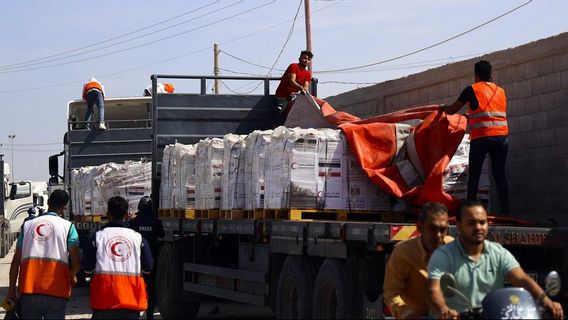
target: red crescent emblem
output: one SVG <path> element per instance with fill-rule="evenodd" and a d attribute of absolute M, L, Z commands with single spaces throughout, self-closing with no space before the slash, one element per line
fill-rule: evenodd
<path fill-rule="evenodd" d="M 44 237 L 45 235 L 41 233 L 41 227 L 45 226 L 46 225 L 42 223 L 42 224 L 37 225 L 35 229 L 36 232 L 39 236 Z"/>
<path fill-rule="evenodd" d="M 112 243 L 111 249 L 111 253 L 114 255 L 119 257 L 122 256 L 118 251 L 117 253 L 116 247 L 121 244 L 123 243 L 121 242 L 117 242 L 113 244 Z"/>

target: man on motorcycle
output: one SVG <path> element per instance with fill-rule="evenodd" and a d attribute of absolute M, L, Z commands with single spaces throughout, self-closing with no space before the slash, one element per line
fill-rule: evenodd
<path fill-rule="evenodd" d="M 384 292 L 385 302 L 389 307 L 396 319 L 414 319 L 428 316 L 428 306 L 427 302 L 428 286 L 427 267 L 430 257 L 436 248 L 453 241 L 452 237 L 448 236 L 448 210 L 443 204 L 433 202 L 422 205 L 417 222 L 417 228 L 421 235 L 415 238 L 399 242 L 394 249 L 388 260 L 384 281 Z"/>
<path fill-rule="evenodd" d="M 488 226 L 487 213 L 482 204 L 476 201 L 465 201 L 456 214 L 456 226 L 460 234 L 456 241 L 438 248 L 431 257 L 428 267 L 429 279 L 429 300 L 430 310 L 433 315 L 446 319 L 459 319 L 459 313 L 471 308 L 461 300 L 450 298 L 446 301 L 441 289 L 440 280 L 442 274 L 447 273 L 453 274 L 456 279 L 456 289 L 469 298 L 473 307 L 480 306 L 485 295 L 494 290 L 503 288 L 505 280 L 517 287 L 522 287 L 531 293 L 533 297 L 542 299 L 542 305 L 557 319 L 563 319 L 563 311 L 561 305 L 553 301 L 545 295 L 543 290 L 531 277 L 526 274 L 512 254 L 500 244 L 486 240 L 488 232 Z"/>

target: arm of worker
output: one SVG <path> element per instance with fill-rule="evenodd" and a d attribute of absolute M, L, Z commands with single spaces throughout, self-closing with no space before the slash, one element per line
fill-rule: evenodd
<path fill-rule="evenodd" d="M 301 92 L 301 93 L 305 93 L 305 90 L 303 86 L 299 84 L 296 80 L 296 74 L 294 73 L 290 73 L 289 76 L 289 84 L 295 89 Z"/>
<path fill-rule="evenodd" d="M 395 248 L 388 261 L 385 274 L 383 291 L 385 304 L 388 305 L 393 314 L 396 319 L 416 319 L 420 316 L 412 309 L 408 306 L 402 297 L 402 293 L 407 285 L 408 275 L 410 271 L 408 264 L 406 264 L 401 252 Z"/>
<path fill-rule="evenodd" d="M 447 304 L 441 289 L 440 280 L 441 276 L 445 273 L 450 273 L 450 268 L 449 261 L 445 254 L 439 250 L 436 250 L 431 257 L 428 266 L 429 279 L 428 288 L 428 303 L 430 311 L 436 317 L 443 319 L 459 319 L 459 313 L 455 310 L 449 308 Z"/>
<path fill-rule="evenodd" d="M 85 244 L 84 249 L 83 264 L 83 268 L 87 274 L 92 274 L 94 271 L 96 267 L 96 247 L 95 243 L 96 239 L 96 233 L 94 233 Z"/>
<path fill-rule="evenodd" d="M 69 232 L 67 243 L 71 264 L 69 276 L 70 280 L 71 286 L 75 285 L 77 281 L 76 276 L 79 271 L 80 271 L 81 265 L 79 250 L 79 239 L 77 231 L 74 225 L 71 225 Z"/>
<path fill-rule="evenodd" d="M 440 105 L 440 110 L 441 110 L 448 114 L 454 114 L 458 112 L 465 104 L 469 102 L 471 104 L 473 100 L 477 101 L 474 91 L 472 86 L 468 86 L 463 90 L 458 98 L 453 104 L 449 105 L 443 105 L 445 104 Z"/>
<path fill-rule="evenodd" d="M 11 299 L 16 302 L 17 297 L 16 288 L 16 284 L 19 272 L 20 265 L 21 261 L 21 244 L 19 247 L 17 246 L 16 250 L 11 263 L 9 274 L 9 286 L 7 298 Z"/>
<path fill-rule="evenodd" d="M 147 274 L 151 273 L 153 266 L 153 259 L 150 246 L 146 240 L 146 239 L 142 238 L 141 253 L 141 270 L 143 274 Z"/>
<path fill-rule="evenodd" d="M 562 306 L 558 303 L 552 301 L 549 297 L 545 295 L 544 291 L 531 277 L 527 275 L 521 267 L 517 266 L 508 272 L 506 276 L 506 280 L 516 287 L 521 287 L 525 289 L 531 293 L 534 297 L 538 299 L 542 299 L 542 304 L 552 315 L 556 319 L 563 319 L 564 317 Z"/>
<path fill-rule="evenodd" d="M 305 81 L 303 88 L 305 92 L 309 92 L 310 81 Z"/>

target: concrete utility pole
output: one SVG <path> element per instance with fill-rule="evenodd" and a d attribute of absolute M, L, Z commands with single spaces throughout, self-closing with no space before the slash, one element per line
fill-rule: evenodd
<path fill-rule="evenodd" d="M 12 182 L 14 182 L 15 171 L 14 168 L 14 154 L 13 143 L 16 136 L 15 134 L 13 135 L 8 135 L 8 138 L 11 139 L 11 169 L 10 174 L 12 178 Z"/>
<path fill-rule="evenodd" d="M 215 42 L 214 47 L 214 74 L 215 78 L 220 76 L 219 65 L 219 58 L 218 60 L 219 54 L 219 46 Z M 219 79 L 215 79 L 214 86 L 214 93 L 219 95 L 220 91 L 220 81 Z"/>
<path fill-rule="evenodd" d="M 305 19 L 306 39 L 306 50 L 311 51 L 312 51 L 311 26 L 310 5 L 310 0 L 304 0 L 305 8 Z M 308 66 L 308 70 L 312 71 L 313 69 L 313 60 L 312 63 Z"/>

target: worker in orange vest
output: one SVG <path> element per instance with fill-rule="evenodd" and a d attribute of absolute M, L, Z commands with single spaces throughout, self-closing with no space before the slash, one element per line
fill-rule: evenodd
<path fill-rule="evenodd" d="M 86 128 L 90 127 L 88 121 L 91 121 L 91 117 L 93 112 L 93 104 L 97 106 L 99 112 L 98 125 L 98 129 L 103 130 L 107 130 L 104 121 L 104 98 L 105 96 L 104 85 L 93 77 L 91 77 L 89 81 L 84 85 L 82 94 L 82 98 L 87 101 L 87 111 L 85 115 L 84 121 L 86 122 Z"/>
<path fill-rule="evenodd" d="M 167 93 L 169 94 L 174 93 L 175 88 L 174 88 L 173 84 L 169 83 L 157 83 L 157 93 L 159 94 L 163 93 Z M 144 91 L 144 96 L 151 96 L 152 94 L 152 85 L 149 85 Z"/>
<path fill-rule="evenodd" d="M 146 287 L 142 274 L 149 274 L 153 266 L 153 260 L 149 245 L 141 234 L 131 229 L 126 220 L 129 206 L 127 200 L 119 196 L 108 199 L 108 209 L 109 223 L 93 235 L 86 245 L 85 252 L 85 269 L 87 273 L 93 273 L 90 286 L 90 300 L 93 311 L 93 319 L 140 319 L 140 312 L 147 310 L 147 298 Z"/>
<path fill-rule="evenodd" d="M 65 318 L 67 303 L 71 294 L 71 289 L 76 283 L 76 274 L 80 271 L 79 240 L 77 232 L 72 223 L 62 218 L 69 200 L 69 195 L 63 190 L 54 190 L 48 200 L 48 211 L 33 219 L 25 222 L 18 237 L 15 253 L 10 268 L 8 294 L 7 298 L 16 301 L 16 281 L 19 277 L 19 301 L 22 308 L 22 319 L 61 319 Z M 68 265 L 71 259 L 71 266 Z"/>
<path fill-rule="evenodd" d="M 464 104 L 468 104 L 470 144 L 468 185 L 467 192 L 467 200 L 477 200 L 477 195 L 480 175 L 485 157 L 489 154 L 491 161 L 492 174 L 497 188 L 502 214 L 506 215 L 510 214 L 509 197 L 509 192 L 505 169 L 508 147 L 508 130 L 505 90 L 492 82 L 492 65 L 487 61 L 482 60 L 476 63 L 474 68 L 475 76 L 475 83 L 465 88 L 457 100 L 451 105 L 439 107 L 448 114 L 453 114 L 459 111 Z"/>

